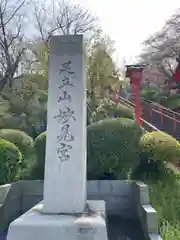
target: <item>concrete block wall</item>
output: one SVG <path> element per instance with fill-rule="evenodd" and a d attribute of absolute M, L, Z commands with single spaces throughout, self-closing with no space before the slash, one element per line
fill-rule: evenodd
<path fill-rule="evenodd" d="M 154 208 L 150 205 L 150 201 L 149 196 L 148 186 L 142 182 L 133 182 L 133 192 L 134 200 L 136 205 L 135 210 L 136 208 L 136 214 L 140 220 L 143 230 L 145 237 L 148 240 L 162 240 L 158 232 L 158 226 L 157 213 Z"/>
<path fill-rule="evenodd" d="M 21 196 L 21 189 L 20 189 L 18 184 L 16 183 L 11 183 L 13 184 L 8 184 L 0 186 L 0 232 L 1 232 L 5 229 L 6 229 L 9 223 L 16 218 L 21 214 L 21 200 L 20 202 Z"/>
<path fill-rule="evenodd" d="M 146 236 L 146 239 L 159 240 L 161 239 L 158 233 L 157 219 L 156 212 L 149 204 L 148 186 L 142 183 L 138 183 L 129 181 L 118 180 L 118 181 L 103 180 L 101 181 L 98 180 L 94 181 L 87 181 L 87 200 L 103 200 L 106 202 L 106 206 L 107 214 L 111 214 L 133 219 L 140 219 L 143 230 Z M 0 187 L 0 232 L 6 228 L 10 222 L 31 208 L 38 203 L 43 199 L 43 181 L 19 181 L 12 184 L 7 184 Z"/>
<path fill-rule="evenodd" d="M 134 205 L 132 193 L 132 187 L 131 182 L 127 181 L 112 181 L 107 180 L 100 181 L 97 180 L 93 181 L 87 181 L 87 200 L 104 200 L 106 203 L 106 209 L 108 214 L 116 214 L 125 216 L 130 218 L 134 216 Z M 21 185 L 22 193 L 21 207 L 23 213 L 43 199 L 43 181 L 22 181 L 18 183 Z"/>
<path fill-rule="evenodd" d="M 0 230 L 5 229 L 12 220 L 28 210 L 38 203 L 43 199 L 43 181 L 19 181 L 14 183 L 0 186 Z M 109 181 L 104 180 L 102 181 L 87 181 L 87 200 L 104 200 L 106 203 L 107 214 L 112 214 L 121 215 L 125 217 L 131 218 L 135 218 L 135 210 L 133 198 L 132 186 L 131 182 L 127 181 Z"/>
<path fill-rule="evenodd" d="M 21 181 L 17 182 L 21 190 L 21 212 L 23 213 L 27 211 L 35 205 L 42 201 L 43 197 L 43 181 L 39 180 L 35 180 L 31 181 Z"/>
<path fill-rule="evenodd" d="M 133 198 L 132 194 L 133 194 L 132 190 L 132 186 L 130 181 L 118 181 L 114 180 L 108 181 L 110 180 L 105 180 L 101 181 L 88 181 L 87 188 L 87 194 L 88 194 L 87 198 L 91 200 L 104 200 L 106 203 L 106 208 L 107 214 L 112 214 L 119 215 L 130 218 L 134 218 L 134 205 Z"/>

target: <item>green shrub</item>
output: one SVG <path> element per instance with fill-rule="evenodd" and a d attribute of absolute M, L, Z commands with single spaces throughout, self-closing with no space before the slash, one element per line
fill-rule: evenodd
<path fill-rule="evenodd" d="M 25 156 L 27 155 L 32 151 L 33 147 L 33 139 L 28 135 L 24 132 L 19 130 L 13 129 L 0 129 L 0 138 L 2 138 L 15 144 L 20 150 L 24 157 Z"/>
<path fill-rule="evenodd" d="M 110 101 L 104 100 L 100 107 L 98 108 L 96 116 L 96 121 L 97 121 L 101 120 L 107 117 L 122 117 L 127 118 L 134 119 L 134 109 L 131 107 L 130 106 L 128 107 L 122 104 L 116 104 L 112 101 Z"/>
<path fill-rule="evenodd" d="M 180 144 L 176 139 L 164 132 L 160 131 L 152 131 L 154 132 L 146 133 L 141 137 L 140 142 L 140 148 L 141 154 L 146 156 L 148 158 L 144 160 L 149 160 L 165 162 L 170 162 L 174 163 L 180 160 Z"/>
<path fill-rule="evenodd" d="M 160 229 L 159 229 L 161 237 L 163 238 L 161 239 L 170 240 L 180 240 L 180 223 L 178 222 L 174 225 L 170 224 L 169 222 L 164 220 L 165 219 L 160 219 Z"/>
<path fill-rule="evenodd" d="M 156 93 L 157 91 L 153 89 L 144 89 L 140 91 L 140 96 L 145 99 L 148 100 L 154 100 L 155 98 Z"/>
<path fill-rule="evenodd" d="M 45 156 L 46 138 L 47 133 L 45 132 L 43 132 L 35 139 L 34 146 L 36 154 L 36 159 L 30 171 L 29 176 L 31 179 L 35 179 L 42 180 L 44 179 L 44 174 Z"/>
<path fill-rule="evenodd" d="M 116 104 L 112 104 L 110 108 L 108 110 L 108 115 L 112 117 L 121 117 L 133 119 L 134 117 L 134 109 L 132 107 L 128 107 L 124 105 L 119 103 L 120 104 L 114 105 Z"/>
<path fill-rule="evenodd" d="M 152 131 L 154 132 L 146 133 L 141 137 L 140 142 L 140 163 L 136 171 L 136 175 L 143 173 L 151 174 L 155 174 L 154 176 L 160 177 L 160 174 L 163 174 L 164 168 L 166 168 L 166 164 L 163 164 L 169 162 L 178 164 L 180 160 L 180 144 L 176 139 L 169 135 L 163 132 L 159 131 Z"/>
<path fill-rule="evenodd" d="M 138 157 L 138 153 L 139 141 L 142 131 L 141 129 L 134 120 L 125 118 L 110 118 L 94 123 L 87 128 L 87 149 L 88 171 L 88 178 L 93 179 L 99 179 L 105 174 L 113 175 L 117 178 L 127 178 L 128 172 L 130 171 L 132 164 L 136 161 Z"/>
<path fill-rule="evenodd" d="M 172 95 L 168 97 L 162 101 L 162 104 L 166 106 L 167 107 L 172 108 L 170 109 L 176 108 L 180 106 L 180 94 L 174 94 L 176 95 Z"/>
<path fill-rule="evenodd" d="M 0 184 L 2 184 L 16 180 L 18 173 L 20 169 L 21 159 L 22 161 L 22 156 L 20 150 L 12 143 L 6 140 L 2 139 L 0 139 Z"/>
<path fill-rule="evenodd" d="M 89 175 L 99 177 L 106 173 L 114 174 L 117 178 L 120 173 L 123 178 L 126 178 L 128 169 L 130 169 L 132 161 L 135 160 L 138 155 L 138 147 L 140 135 L 142 131 L 139 127 L 134 120 L 122 118 L 116 119 L 109 119 L 94 123 L 87 128 L 88 150 L 88 167 Z M 44 179 L 44 167 L 45 157 L 46 131 L 38 136 L 35 140 L 34 145 L 37 157 L 35 163 L 32 168 L 29 174 L 31 179 Z M 103 141 L 102 136 L 105 136 Z M 122 166 L 121 161 L 124 161 Z M 99 162 L 102 164 L 99 166 Z M 96 166 L 96 165 L 98 165 L 98 170 Z"/>
<path fill-rule="evenodd" d="M 157 182 L 152 183 L 152 181 L 147 181 L 149 188 L 150 197 L 152 206 L 156 209 L 158 215 L 159 229 L 161 235 L 163 239 L 170 240 L 180 240 L 180 210 L 179 206 L 180 202 L 180 184 L 174 173 L 172 171 L 166 170 L 166 174 L 162 179 Z"/>

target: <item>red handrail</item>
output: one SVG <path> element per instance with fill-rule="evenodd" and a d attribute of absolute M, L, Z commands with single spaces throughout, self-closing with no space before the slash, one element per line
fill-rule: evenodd
<path fill-rule="evenodd" d="M 159 109 L 162 110 L 167 111 L 165 112 L 171 115 L 172 114 L 174 118 L 172 119 L 177 119 L 174 117 L 179 117 L 180 119 L 180 113 L 173 111 L 170 109 L 156 102 L 149 100 L 147 100 L 143 98 L 140 99 L 143 100 L 145 102 L 149 103 L 159 110 Z"/>
<path fill-rule="evenodd" d="M 126 99 L 123 98 L 119 96 L 119 98 L 120 102 L 128 107 L 131 106 L 131 107 L 135 107 L 135 105 L 131 102 Z M 144 124 L 145 124 L 149 127 L 154 131 L 161 131 L 153 125 L 146 121 L 145 119 L 141 118 L 141 119 L 143 123 Z"/>
<path fill-rule="evenodd" d="M 178 123 L 180 123 L 180 119 L 174 118 L 177 116 L 179 116 L 180 118 L 180 114 L 173 111 L 159 104 L 155 105 L 157 104 L 150 104 L 150 108 L 152 105 L 152 111 L 159 113 L 159 114 L 172 120 L 174 120 Z M 135 107 L 135 105 L 131 102 L 130 101 L 125 99 L 120 96 L 119 97 L 119 98 L 123 103 L 132 107 Z M 172 117 L 170 114 L 170 116 L 164 113 L 161 112 L 163 111 L 159 111 L 162 109 L 167 110 L 168 113 L 172 113 L 173 115 Z M 155 102 L 148 100 L 149 101 L 153 103 L 155 103 Z M 156 106 L 158 107 L 155 108 L 155 106 Z M 145 100 L 142 98 L 141 98 L 141 99 Z M 153 108 L 154 107 L 154 110 Z"/>

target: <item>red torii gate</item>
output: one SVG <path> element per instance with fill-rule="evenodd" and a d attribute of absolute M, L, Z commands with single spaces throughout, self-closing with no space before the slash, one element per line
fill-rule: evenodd
<path fill-rule="evenodd" d="M 140 89 L 140 85 L 142 80 L 143 72 L 144 68 L 146 68 L 146 65 L 136 64 L 134 65 L 126 65 L 126 77 L 128 77 L 130 78 L 130 82 L 132 86 L 133 91 L 135 98 L 135 108 L 136 120 L 139 125 L 143 124 L 142 123 L 141 116 L 141 112 L 140 95 L 139 93 Z M 176 66 L 175 72 L 172 79 L 172 86 L 174 82 L 175 84 L 176 82 L 176 88 L 178 88 L 179 93 L 180 91 L 180 55 L 176 60 L 178 63 L 177 68 Z M 162 112 L 159 113 L 162 115 Z"/>
<path fill-rule="evenodd" d="M 133 91 L 135 98 L 135 108 L 136 120 L 139 125 L 143 124 L 142 123 L 141 116 L 141 111 L 140 96 L 139 92 L 140 90 L 140 86 L 142 79 L 143 74 L 143 70 L 146 66 L 147 65 L 142 65 L 137 64 L 133 65 L 126 65 L 126 77 L 128 77 L 130 78 L 130 82 L 132 86 Z"/>

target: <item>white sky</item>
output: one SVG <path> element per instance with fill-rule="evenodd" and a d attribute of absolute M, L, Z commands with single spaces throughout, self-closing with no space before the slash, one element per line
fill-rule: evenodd
<path fill-rule="evenodd" d="M 112 39 L 115 40 L 116 44 L 115 46 L 117 51 L 118 57 L 118 62 L 121 64 L 123 58 L 130 62 L 134 59 L 132 58 L 140 53 L 141 45 L 142 41 L 146 39 L 148 35 L 153 33 L 161 28 L 169 16 L 170 16 L 175 12 L 177 8 L 180 8 L 180 1 L 178 0 L 125 0 L 71 0 L 72 3 L 77 3 L 90 9 L 100 18 L 100 24 L 105 33 L 109 34 Z"/>

